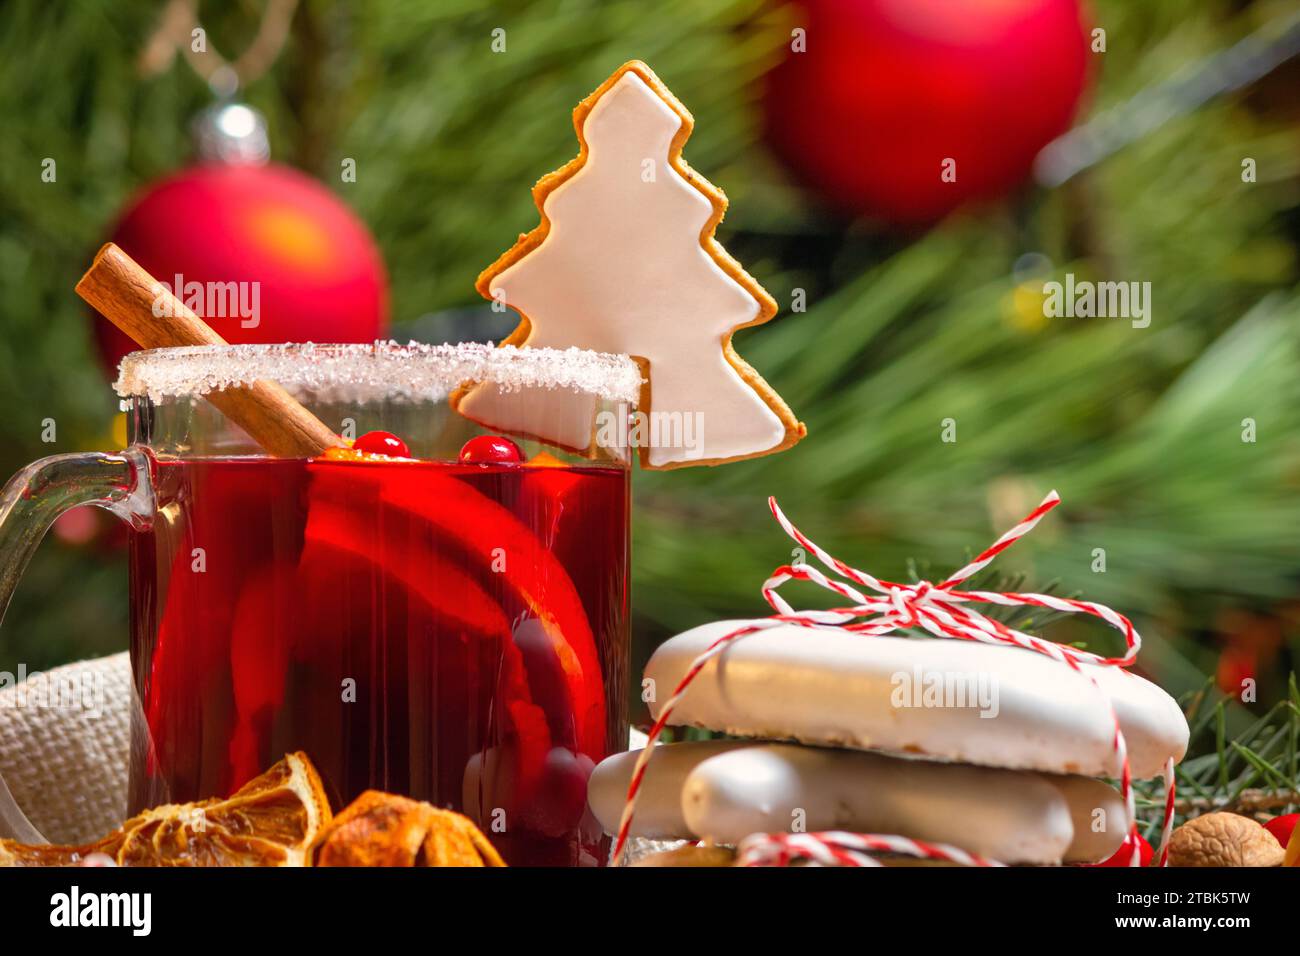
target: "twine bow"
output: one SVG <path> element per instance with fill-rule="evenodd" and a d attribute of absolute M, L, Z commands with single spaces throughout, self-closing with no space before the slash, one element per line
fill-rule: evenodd
<path fill-rule="evenodd" d="M 902 584 L 883 580 L 839 561 L 802 533 L 786 517 L 772 497 L 768 501 L 773 514 L 785 532 L 818 559 L 827 569 L 880 596 L 872 597 L 843 581 L 833 580 L 809 564 L 803 562 L 778 568 L 763 586 L 764 597 L 777 612 L 778 623 L 814 626 L 831 624 L 848 631 L 876 636 L 919 627 L 939 637 L 965 639 L 995 644 L 1009 644 L 1044 654 L 1077 669 L 1080 663 L 1126 667 L 1134 663 L 1142 641 L 1129 619 L 1103 605 L 1045 594 L 956 590 L 956 586 L 987 566 L 991 561 L 1034 528 L 1045 515 L 1061 503 L 1054 490 L 1026 517 L 965 566 L 940 583 Z M 1083 613 L 1097 617 L 1124 634 L 1126 653 L 1119 657 L 1106 657 L 1059 644 L 1009 627 L 984 615 L 968 605 L 981 603 L 1005 606 L 1035 606 L 1069 614 Z M 776 592 L 784 584 L 793 580 L 810 581 L 853 601 L 854 605 L 823 612 L 798 612 Z"/>
<path fill-rule="evenodd" d="M 768 506 L 784 531 L 838 579 L 803 561 L 777 568 L 763 584 L 762 594 L 776 614 L 741 627 L 717 639 L 694 660 L 661 711 L 634 768 L 612 856 L 619 861 L 628 838 L 640 787 L 655 745 L 680 699 L 703 668 L 733 642 L 762 630 L 785 625 L 839 629 L 872 637 L 919 628 L 937 637 L 1019 647 L 1042 654 L 1087 677 L 1105 701 L 1114 723 L 1113 752 L 1120 769 L 1120 790 L 1125 803 L 1131 866 L 1140 864 L 1135 805 L 1126 743 L 1113 705 L 1084 665 L 1128 668 L 1135 662 L 1142 640 L 1127 617 L 1098 603 L 1038 593 L 961 590 L 956 588 L 1034 528 L 1061 500 L 1053 490 L 1034 510 L 969 563 L 941 582 L 905 584 L 883 580 L 838 560 L 797 529 L 770 497 Z M 970 864 L 975 858 L 954 848 L 926 844 L 891 835 L 803 834 L 792 844 L 790 834 L 758 834 L 745 841 L 742 861 L 763 866 L 795 857 L 860 865 L 866 848 L 888 848 L 894 851 Z M 1042 607 L 1066 614 L 1085 614 L 1099 618 L 1124 636 L 1126 652 L 1118 657 L 1100 655 L 1052 642 L 991 619 L 971 605 Z M 777 591 L 789 581 L 809 581 L 850 601 L 850 605 L 824 610 L 796 611 Z M 1173 817 L 1174 778 L 1172 757 L 1163 768 L 1166 796 L 1159 862 L 1164 866 Z"/>

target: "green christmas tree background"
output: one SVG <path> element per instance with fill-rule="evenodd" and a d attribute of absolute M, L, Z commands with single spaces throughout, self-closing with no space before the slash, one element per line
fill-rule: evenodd
<path fill-rule="evenodd" d="M 1300 646 L 1300 121 L 1295 63 L 1156 129 L 1057 190 L 1036 190 L 907 234 L 841 218 L 805 196 L 760 140 L 759 81 L 788 43 L 789 12 L 750 0 L 580 0 L 486 4 L 456 0 L 356 4 L 304 0 L 282 57 L 244 97 L 269 117 L 274 156 L 319 176 L 374 230 L 391 276 L 395 338 L 433 341 L 499 337 L 506 329 L 472 288 L 475 274 L 537 220 L 529 186 L 575 153 L 571 107 L 625 59 L 646 59 L 696 116 L 686 158 L 728 193 L 732 205 L 718 236 L 784 306 L 772 325 L 738 334 L 736 346 L 808 424 L 809 438 L 790 453 L 719 468 L 635 476 L 633 668 L 667 635 L 715 618 L 763 614 L 759 585 L 791 547 L 765 509 L 771 493 L 802 528 L 847 561 L 893 579 L 954 569 L 1056 487 L 1066 504 L 999 564 L 1034 588 L 1056 586 L 1125 610 L 1147 639 L 1140 666 L 1177 695 L 1200 691 L 1227 647 L 1261 647 L 1257 713 L 1280 701 L 1294 780 L 1296 707 L 1285 681 Z M 160 74 L 142 77 L 138 61 L 161 4 L 11 1 L 0 9 L 0 472 L 54 452 L 108 447 L 115 405 L 72 286 L 132 192 L 183 165 L 190 155 L 188 123 L 212 96 L 181 60 Z M 127 634 L 124 555 L 49 540 L 35 559 L 0 630 L 2 657 L 35 668 L 123 649 Z M 1091 17 L 1109 37 L 1082 117 L 1107 110 L 1287 13 L 1291 4 L 1261 0 L 1096 0 Z M 1043 319 L 1041 305 L 1012 269 L 1028 253 L 1048 257 L 1054 274 L 1150 280 L 1155 320 L 1139 335 L 1123 320 Z M 240 50 L 258 26 L 262 3 L 202 4 L 202 16 L 218 49 Z M 1108 630 L 1061 621 L 1053 636 L 1111 648 Z M 1250 706 L 1213 711 L 1237 732 L 1249 730 Z M 509 27 L 509 54 L 493 55 L 488 38 L 495 26 Z M 58 157 L 57 183 L 40 182 L 42 158 Z M 60 423 L 55 446 L 40 441 L 45 418 Z M 356 182 L 340 182 L 341 159 L 356 159 Z M 940 441 L 943 420 L 956 420 L 958 441 Z M 1244 157 L 1256 160 L 1257 182 L 1242 182 Z M 788 307 L 803 289 L 806 311 Z"/>

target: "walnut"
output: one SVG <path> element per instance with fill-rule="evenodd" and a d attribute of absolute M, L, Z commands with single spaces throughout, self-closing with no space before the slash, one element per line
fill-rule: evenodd
<path fill-rule="evenodd" d="M 1271 867 L 1281 865 L 1285 852 L 1274 837 L 1261 825 L 1252 819 L 1231 812 L 1214 812 L 1194 818 L 1177 828 L 1172 835 L 1169 846 L 1168 865 L 1174 867 Z"/>

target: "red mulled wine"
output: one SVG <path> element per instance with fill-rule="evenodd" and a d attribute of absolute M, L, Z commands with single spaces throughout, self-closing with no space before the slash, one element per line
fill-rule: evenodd
<path fill-rule="evenodd" d="M 586 780 L 595 762 L 626 745 L 628 478 L 626 469 L 556 463 L 285 460 L 248 457 L 153 461 L 157 513 L 151 529 L 132 533 L 132 654 L 150 748 L 136 748 L 131 775 L 131 811 L 165 800 L 186 801 L 228 793 L 290 751 L 305 750 L 323 776 L 336 811 L 368 787 L 404 794 L 470 814 L 511 864 L 594 865 L 602 862 L 609 846 L 585 806 Z"/>

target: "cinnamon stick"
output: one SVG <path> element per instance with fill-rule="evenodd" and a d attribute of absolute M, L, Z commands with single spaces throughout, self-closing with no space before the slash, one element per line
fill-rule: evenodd
<path fill-rule="evenodd" d="M 115 244 L 109 242 L 100 249 L 89 269 L 76 286 L 76 293 L 144 349 L 185 346 L 229 344 L 212 328 Z M 290 458 L 315 457 L 327 449 L 342 444 L 338 436 L 283 388 L 272 381 L 258 381 L 246 386 L 232 387 L 205 396 L 230 420 L 241 427 L 272 456 Z"/>

